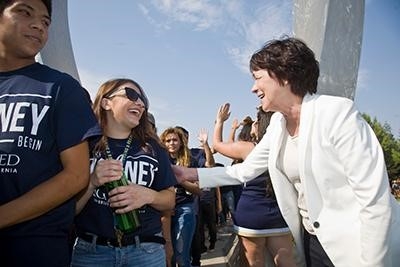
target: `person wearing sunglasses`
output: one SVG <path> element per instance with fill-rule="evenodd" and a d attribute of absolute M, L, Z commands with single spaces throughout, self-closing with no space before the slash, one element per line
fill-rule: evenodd
<path fill-rule="evenodd" d="M 96 96 L 93 107 L 103 133 L 101 137 L 90 144 L 91 158 L 91 170 L 90 181 L 86 189 L 79 197 L 77 203 L 77 210 L 78 214 L 75 220 L 76 233 L 77 237 L 72 254 L 72 266 L 152 266 L 156 267 L 165 265 L 166 260 L 164 247 L 165 241 L 162 236 L 161 213 L 166 210 L 171 210 L 175 204 L 175 192 L 173 188 L 176 182 L 167 153 L 152 129 L 148 117 L 148 100 L 141 86 L 131 79 L 112 79 L 101 85 Z M 138 211 L 141 226 L 130 232 L 123 232 L 119 230 L 117 215 L 134 211 Z M 129 185 L 119 186 L 110 190 L 107 185 L 113 181 L 119 180 L 123 172 L 127 178 Z"/>

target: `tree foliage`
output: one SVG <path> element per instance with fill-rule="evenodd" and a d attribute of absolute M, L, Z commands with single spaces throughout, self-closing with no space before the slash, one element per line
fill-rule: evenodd
<path fill-rule="evenodd" d="M 389 124 L 385 122 L 384 124 L 379 123 L 376 118 L 372 119 L 368 114 L 363 113 L 362 116 L 369 124 L 375 133 L 382 147 L 389 177 L 390 181 L 400 177 L 400 140 L 395 138 L 391 131 L 391 128 Z"/>

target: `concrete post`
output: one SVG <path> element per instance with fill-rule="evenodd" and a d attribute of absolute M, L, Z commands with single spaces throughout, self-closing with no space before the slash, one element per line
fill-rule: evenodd
<path fill-rule="evenodd" d="M 67 6 L 68 2 L 67 0 L 52 0 L 53 7 L 52 18 L 52 23 L 50 27 L 49 38 L 47 43 L 37 57 L 38 61 L 56 69 L 69 74 L 79 81 L 80 81 L 79 76 L 74 57 L 70 36 L 68 21 L 68 10 Z"/>
<path fill-rule="evenodd" d="M 320 65 L 320 77 L 318 83 L 318 92 L 322 94 L 326 94 L 343 96 L 354 99 L 357 80 L 361 49 L 364 17 L 364 0 L 294 0 L 294 36 L 305 41 L 315 53 Z"/>

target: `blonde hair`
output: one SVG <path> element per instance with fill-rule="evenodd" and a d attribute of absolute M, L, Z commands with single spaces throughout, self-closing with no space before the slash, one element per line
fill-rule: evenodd
<path fill-rule="evenodd" d="M 190 150 L 188 146 L 188 140 L 184 132 L 180 129 L 176 127 L 170 127 L 163 131 L 163 132 L 160 136 L 161 141 L 165 146 L 165 143 L 166 139 L 169 134 L 173 134 L 177 135 L 181 143 L 181 146 L 178 151 L 176 157 L 176 165 L 185 166 L 187 167 L 190 166 L 191 159 Z"/>

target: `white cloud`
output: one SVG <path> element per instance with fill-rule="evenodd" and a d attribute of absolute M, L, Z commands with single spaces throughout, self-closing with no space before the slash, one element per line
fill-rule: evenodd
<path fill-rule="evenodd" d="M 175 23 L 187 23 L 193 25 L 195 31 L 201 31 L 212 28 L 220 23 L 221 15 L 221 9 L 219 6 L 217 1 L 208 1 L 186 0 L 153 0 L 151 3 L 153 8 L 157 10 L 162 14 L 167 17 L 166 21 L 163 17 L 163 23 L 156 23 L 157 25 L 160 24 L 164 25 L 165 29 L 172 29 L 170 24 Z M 155 18 L 151 18 L 150 20 L 154 22 L 157 20 Z M 149 19 L 149 14 L 144 13 L 148 19 Z M 146 11 L 142 8 L 142 12 Z"/>
<path fill-rule="evenodd" d="M 267 41 L 274 38 L 278 38 L 285 34 L 287 35 L 291 35 L 292 29 L 291 22 L 292 24 L 292 1 L 269 1 L 261 6 L 254 10 L 251 17 L 246 17 L 236 14 L 236 19 L 241 27 L 241 29 L 237 31 L 237 37 L 241 42 L 232 42 L 232 44 L 228 46 L 227 51 L 237 66 L 245 72 L 248 72 L 248 63 L 251 55 L 257 50 Z"/>
<path fill-rule="evenodd" d="M 142 4 L 138 4 L 138 6 L 145 18 L 149 23 L 149 24 L 154 26 L 157 30 L 170 30 L 170 26 L 164 23 L 160 23 L 155 20 L 150 13 L 150 11 L 146 6 Z"/>
<path fill-rule="evenodd" d="M 193 26 L 193 31 L 203 31 L 208 30 L 221 32 L 222 41 L 226 47 L 225 51 L 236 66 L 246 73 L 248 72 L 248 62 L 251 55 L 267 41 L 274 38 L 278 38 L 283 35 L 292 35 L 292 9 L 293 1 L 287 0 L 253 1 L 249 2 L 242 0 L 205 0 L 201 1 L 195 0 L 153 0 L 150 7 L 147 2 L 140 4 L 140 8 L 147 20 L 159 30 L 172 30 L 174 23 L 185 23 Z M 162 15 L 167 17 L 167 19 L 151 15 L 151 10 L 157 11 Z"/>

